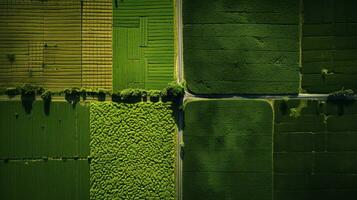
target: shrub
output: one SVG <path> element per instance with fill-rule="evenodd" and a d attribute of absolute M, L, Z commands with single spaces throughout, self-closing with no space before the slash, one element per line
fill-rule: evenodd
<path fill-rule="evenodd" d="M 124 102 L 131 103 L 140 102 L 141 100 L 143 90 L 139 89 L 125 89 L 120 92 L 121 100 Z"/>
<path fill-rule="evenodd" d="M 148 93 L 148 95 L 150 99 L 151 102 L 158 102 L 160 99 L 161 91 L 157 90 L 150 90 Z"/>
<path fill-rule="evenodd" d="M 65 98 L 66 100 L 74 106 L 80 101 L 80 95 L 81 97 L 80 89 L 78 88 L 71 88 L 73 89 L 68 89 L 64 90 Z"/>
<path fill-rule="evenodd" d="M 11 97 L 15 97 L 14 96 L 22 94 L 21 93 L 21 88 L 17 87 L 9 87 L 11 88 L 7 88 L 5 91 L 5 94 Z"/>

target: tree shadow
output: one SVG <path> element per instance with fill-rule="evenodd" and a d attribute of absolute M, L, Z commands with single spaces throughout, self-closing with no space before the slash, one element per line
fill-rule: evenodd
<path fill-rule="evenodd" d="M 27 114 L 30 114 L 32 110 L 33 106 L 33 102 L 34 102 L 36 98 L 35 97 L 35 91 L 28 91 L 21 94 L 21 102 L 24 109 Z"/>
<path fill-rule="evenodd" d="M 47 99 L 43 101 L 44 111 L 45 115 L 48 116 L 50 115 L 51 103 L 51 98 L 49 99 Z"/>

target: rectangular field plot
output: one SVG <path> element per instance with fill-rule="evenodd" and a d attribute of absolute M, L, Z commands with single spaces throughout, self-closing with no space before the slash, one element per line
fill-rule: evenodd
<path fill-rule="evenodd" d="M 92 102 L 90 110 L 91 138 L 90 147 L 92 160 L 90 166 L 90 176 L 91 184 L 90 193 L 91 199 L 155 199 L 174 200 L 176 193 L 175 171 L 176 163 L 176 130 L 174 115 L 171 103 L 165 103 L 161 102 L 153 103 L 118 103 L 104 102 L 98 103 Z"/>
<path fill-rule="evenodd" d="M 299 88 L 299 11 L 300 1 L 296 0 L 285 1 L 275 0 L 270 1 L 260 0 L 249 1 L 245 0 L 183 0 L 183 21 L 185 78 L 190 91 L 197 94 L 230 94 L 234 93 L 247 94 L 285 94 L 297 93 Z"/>
<path fill-rule="evenodd" d="M 265 101 L 255 100 L 198 100 L 185 103 L 185 110 L 184 147 L 183 172 L 183 197 L 185 200 L 190 199 L 229 199 L 272 200 L 272 120 L 273 118 L 272 109 L 269 103 Z"/>
<path fill-rule="evenodd" d="M 302 88 L 308 93 L 328 93 L 339 90 L 343 88 L 357 90 L 357 18 L 357 1 L 351 0 L 316 0 L 312 1 L 304 1 L 304 19 L 302 41 L 302 60 L 303 64 L 302 73 Z"/>
<path fill-rule="evenodd" d="M 18 199 L 28 199 L 45 200 L 50 199 L 57 200 L 70 199 L 68 200 L 77 199 L 89 199 L 89 164 L 87 160 L 75 160 L 49 160 L 45 161 L 41 160 L 20 160 L 4 162 L 0 161 L 0 186 L 1 199 L 7 200 Z"/>
<path fill-rule="evenodd" d="M 174 30 L 175 26 L 174 17 L 174 6 L 173 1 L 163 0 L 135 0 L 113 1 L 113 90 L 119 90 L 129 88 L 162 89 L 175 79 L 175 38 Z"/>
<path fill-rule="evenodd" d="M 286 101 L 283 100 L 279 101 L 275 101 L 275 123 L 274 144 L 274 199 L 278 200 L 325 199 L 354 199 L 357 195 L 357 145 L 356 141 L 357 137 L 357 124 L 356 126 L 357 103 L 351 102 L 330 102 L 326 103 L 312 100 L 310 101 L 294 100 Z"/>
<path fill-rule="evenodd" d="M 67 102 L 52 102 L 47 109 L 42 101 L 35 101 L 32 105 L 32 109 L 27 113 L 20 101 L 0 101 L 0 108 L 1 112 L 0 117 L 0 159 L 14 159 L 51 157 L 58 158 L 64 157 L 68 158 L 79 157 L 85 157 L 89 155 L 89 106 L 84 103 L 80 103 L 75 106 Z"/>

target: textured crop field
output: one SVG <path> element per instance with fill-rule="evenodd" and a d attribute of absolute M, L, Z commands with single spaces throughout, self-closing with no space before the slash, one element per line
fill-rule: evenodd
<path fill-rule="evenodd" d="M 185 78 L 189 88 L 193 93 L 206 94 L 227 94 L 231 93 L 252 94 L 273 94 L 298 93 L 299 84 L 299 0 L 284 1 L 276 0 L 269 1 L 261 0 L 210 0 L 206 1 L 196 0 L 183 0 L 183 17 Z"/>
<path fill-rule="evenodd" d="M 285 101 L 275 101 L 274 161 L 274 195 L 275 199 L 284 200 L 319 199 L 354 199 L 357 194 L 357 145 L 356 141 L 357 137 L 357 124 L 356 126 L 357 103 L 353 102 L 344 102 L 325 103 L 321 101 L 312 101 L 295 100 Z M 300 107 L 298 116 L 290 112 Z"/>
<path fill-rule="evenodd" d="M 91 133 L 91 140 L 90 144 L 92 160 L 90 166 L 90 172 L 91 186 L 90 193 L 91 199 L 174 199 L 176 194 L 175 173 L 176 153 L 176 127 L 171 103 L 151 103 L 121 104 L 105 102 L 106 103 L 92 103 L 90 111 Z"/>
<path fill-rule="evenodd" d="M 314 199 L 353 199 L 357 194 L 357 142 L 357 127 L 356 123 L 357 105 L 356 101 L 334 101 L 300 100 L 274 100 L 274 113 L 268 102 L 253 100 L 198 100 L 185 103 L 185 123 L 183 173 L 183 199 L 254 199 L 291 200 Z M 272 125 L 274 120 L 274 131 Z"/>
<path fill-rule="evenodd" d="M 303 52 L 302 57 L 303 65 L 302 88 L 309 93 L 329 93 L 343 88 L 357 90 L 357 23 L 357 14 L 356 10 L 357 6 L 357 1 L 351 0 L 312 0 L 308 1 L 304 1 L 304 19 L 302 44 Z"/>
<path fill-rule="evenodd" d="M 194 101 L 186 103 L 185 110 L 184 160 L 183 173 L 183 199 L 255 199 L 260 200 L 267 199 L 271 199 L 272 187 L 272 124 L 272 107 L 268 102 L 256 100 L 205 100 L 201 101 Z"/>
<path fill-rule="evenodd" d="M 174 16 L 174 1 L 168 0 L 124 0 L 126 1 L 113 0 L 113 85 L 114 90 L 130 88 L 163 89 L 169 83 L 175 79 L 175 35 L 174 31 L 175 27 Z"/>
<path fill-rule="evenodd" d="M 0 129 L 0 192 L 4 199 L 23 199 L 27 197 L 31 199 L 48 199 L 55 195 L 57 199 L 147 199 L 174 199 L 176 195 L 176 144 L 177 132 L 173 104 L 168 102 L 146 103 L 129 103 L 95 102 L 88 104 L 79 103 L 75 107 L 67 102 L 52 102 L 48 113 L 45 112 L 43 101 L 35 101 L 30 112 L 26 113 L 21 103 L 17 101 L 0 101 L 1 114 Z M 48 187 L 45 191 L 41 189 Z"/>
<path fill-rule="evenodd" d="M 60 0 L 0 0 L 0 200 L 34 199 L 39 200 L 96 199 L 203 200 L 357 200 L 357 0 Z"/>

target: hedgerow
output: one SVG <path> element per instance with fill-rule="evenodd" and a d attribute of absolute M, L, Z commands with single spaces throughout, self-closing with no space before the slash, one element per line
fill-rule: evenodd
<path fill-rule="evenodd" d="M 153 102 L 164 101 L 173 101 L 178 102 L 184 95 L 184 85 L 173 82 L 168 84 L 168 86 L 162 90 L 150 90 L 134 88 L 130 88 L 119 91 L 113 91 L 104 89 L 90 88 L 82 87 L 84 88 L 73 87 L 58 91 L 52 91 L 48 89 L 45 89 L 39 86 L 28 84 L 21 86 L 8 88 L 2 91 L 0 91 L 0 95 L 5 94 L 11 97 L 26 94 L 26 95 L 31 94 L 31 96 L 41 95 L 45 92 L 50 92 L 52 96 L 64 96 L 65 100 L 74 105 L 80 101 L 81 99 L 85 100 L 89 97 L 96 98 L 100 101 L 105 101 L 107 96 L 111 97 L 111 101 L 117 102 L 134 103 L 148 100 Z"/>

